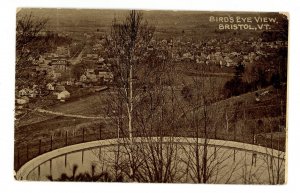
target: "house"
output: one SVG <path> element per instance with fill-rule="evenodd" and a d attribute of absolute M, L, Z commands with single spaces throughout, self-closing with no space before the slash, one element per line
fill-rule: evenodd
<path fill-rule="evenodd" d="M 88 54 L 87 53 L 86 57 L 92 59 L 97 59 L 98 58 L 98 54 L 90 54 L 92 53 Z"/>
<path fill-rule="evenodd" d="M 97 76 L 96 74 L 89 74 L 89 76 L 87 76 L 89 81 L 92 82 L 97 82 L 98 81 Z"/>
<path fill-rule="evenodd" d="M 153 51 L 154 50 L 154 46 L 150 45 L 147 47 L 148 52 L 149 51 Z"/>
<path fill-rule="evenodd" d="M 91 68 L 92 69 L 86 69 L 86 74 L 94 74 L 95 72 L 95 70 Z"/>
<path fill-rule="evenodd" d="M 112 72 L 103 71 L 99 71 L 98 75 L 98 79 L 99 77 L 101 79 L 102 77 L 104 81 L 107 82 L 112 82 L 113 78 L 114 77 Z"/>
<path fill-rule="evenodd" d="M 199 64 L 204 64 L 206 63 L 202 60 L 198 59 L 196 59 L 196 63 Z"/>
<path fill-rule="evenodd" d="M 37 96 L 38 92 L 37 90 L 30 90 L 28 96 L 31 98 L 35 98 Z"/>
<path fill-rule="evenodd" d="M 227 56 L 225 56 L 224 59 L 226 63 L 226 66 L 229 67 L 233 66 L 234 64 L 233 60 Z"/>
<path fill-rule="evenodd" d="M 167 40 L 165 39 L 164 39 L 160 42 L 163 44 L 167 44 Z"/>
<path fill-rule="evenodd" d="M 66 85 L 70 86 L 74 85 L 74 79 L 69 79 L 71 80 L 67 80 Z"/>
<path fill-rule="evenodd" d="M 104 76 L 104 81 L 107 82 L 112 82 L 114 77 L 112 72 L 107 72 Z"/>
<path fill-rule="evenodd" d="M 224 60 L 220 60 L 220 66 L 222 67 L 227 66 L 227 62 L 223 59 Z"/>
<path fill-rule="evenodd" d="M 103 50 L 103 47 L 101 43 L 96 43 L 98 44 L 93 45 L 93 51 Z"/>
<path fill-rule="evenodd" d="M 24 96 L 18 99 L 16 99 L 17 104 L 22 105 L 29 103 L 29 98 L 26 96 Z"/>
<path fill-rule="evenodd" d="M 99 63 L 102 63 L 106 60 L 104 58 L 100 57 L 98 60 Z"/>
<path fill-rule="evenodd" d="M 68 47 L 60 46 L 58 46 L 56 52 L 59 56 L 64 57 L 70 57 L 70 51 Z"/>
<path fill-rule="evenodd" d="M 61 92 L 57 94 L 57 99 L 63 102 L 64 101 L 69 98 L 70 98 L 70 93 L 66 90 L 62 91 Z"/>
<path fill-rule="evenodd" d="M 22 97 L 23 96 L 28 96 L 29 91 L 28 90 L 30 89 L 26 88 L 23 88 L 25 89 L 21 89 L 18 93 L 18 96 Z"/>
<path fill-rule="evenodd" d="M 185 53 L 184 53 L 182 57 L 182 59 L 191 59 L 192 61 L 193 57 L 192 54 L 189 52 Z"/>
<path fill-rule="evenodd" d="M 207 58 L 202 55 L 198 56 L 196 56 L 196 63 L 200 64 L 204 64 L 206 60 L 206 59 Z"/>
<path fill-rule="evenodd" d="M 58 71 L 66 71 L 68 70 L 70 65 L 69 61 L 68 61 L 65 59 L 56 59 L 52 60 L 49 64 L 49 66 L 51 66 L 53 70 Z"/>
<path fill-rule="evenodd" d="M 29 88 L 23 88 L 25 89 L 21 89 L 18 93 L 18 95 L 19 97 L 26 96 L 33 98 L 35 98 L 37 94 L 37 91 Z"/>
<path fill-rule="evenodd" d="M 50 79 L 55 80 L 56 80 L 61 77 L 61 73 L 57 72 L 56 72 L 53 70 L 50 71 L 49 70 L 47 75 Z"/>
<path fill-rule="evenodd" d="M 95 70 L 93 69 L 87 69 L 85 73 L 85 74 L 87 81 L 94 82 L 98 81 L 97 76 L 95 73 Z M 84 80 L 84 77 L 83 78 Z"/>
<path fill-rule="evenodd" d="M 80 82 L 86 82 L 87 80 L 87 76 L 83 74 L 83 75 L 80 76 Z"/>
<path fill-rule="evenodd" d="M 47 89 L 47 90 L 54 91 L 55 89 L 53 84 L 49 83 L 46 85 Z"/>
<path fill-rule="evenodd" d="M 44 56 L 45 60 L 52 60 L 53 58 L 57 58 L 58 56 L 58 54 L 54 53 L 46 53 L 44 54 L 45 58 Z"/>

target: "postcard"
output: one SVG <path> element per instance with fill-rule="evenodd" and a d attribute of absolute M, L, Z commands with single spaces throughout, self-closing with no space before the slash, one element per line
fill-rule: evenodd
<path fill-rule="evenodd" d="M 133 10 L 87 9 L 22 8 L 17 10 L 16 37 L 15 115 L 14 167 L 16 180 L 36 181 L 117 182 L 166 183 L 226 184 L 286 184 L 287 99 L 288 39 L 288 14 L 271 12 L 233 12 Z"/>

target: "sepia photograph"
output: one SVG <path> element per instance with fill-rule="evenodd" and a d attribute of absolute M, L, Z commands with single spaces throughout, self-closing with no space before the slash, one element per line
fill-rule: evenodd
<path fill-rule="evenodd" d="M 281 185 L 287 183 L 287 111 L 289 27 L 289 14 L 284 12 L 175 11 L 170 10 L 114 9 L 36 8 L 16 8 L 15 62 L 14 159 L 13 163 L 14 177 L 17 181 L 29 181 L 70 182 L 178 183 L 193 184 L 252 184 Z"/>

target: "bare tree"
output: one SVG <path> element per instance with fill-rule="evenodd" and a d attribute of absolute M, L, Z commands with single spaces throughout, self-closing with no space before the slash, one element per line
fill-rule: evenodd
<path fill-rule="evenodd" d="M 115 88 L 115 92 L 112 96 L 112 100 L 114 105 L 110 110 L 115 112 L 120 131 L 125 135 L 127 133 L 128 138 L 127 138 L 130 145 L 126 150 L 128 150 L 130 169 L 130 176 L 134 179 L 134 174 L 137 169 L 139 158 L 134 155 L 132 151 L 136 151 L 135 146 L 133 144 L 134 122 L 133 117 L 135 113 L 135 108 L 141 97 L 140 92 L 147 84 L 143 80 L 141 73 L 143 73 L 143 69 L 149 69 L 147 66 L 151 60 L 155 62 L 157 56 L 155 52 L 148 52 L 148 46 L 151 42 L 154 32 L 154 27 L 150 26 L 143 19 L 142 13 L 132 10 L 123 22 L 119 23 L 114 20 L 112 26 L 110 35 L 107 39 L 106 46 L 109 55 L 113 60 L 113 70 L 115 78 L 116 87 Z"/>
<path fill-rule="evenodd" d="M 34 61 L 38 59 L 41 54 L 45 52 L 44 38 L 39 34 L 45 29 L 48 19 L 36 17 L 31 13 L 29 14 L 20 12 L 17 14 L 16 31 L 16 73 L 15 77 L 16 81 L 15 84 L 16 88 L 15 90 L 17 91 L 25 87 L 30 87 L 36 86 L 36 91 L 42 91 L 42 87 L 46 86 L 45 79 L 45 73 L 37 73 L 35 70 Z M 32 111 L 26 110 L 15 120 L 15 128 L 17 128 L 22 120 L 26 119 L 31 112 Z"/>
<path fill-rule="evenodd" d="M 143 59 L 147 46 L 150 42 L 153 36 L 154 28 L 150 27 L 146 22 L 143 22 L 142 13 L 132 10 L 123 22 L 119 24 L 114 20 L 111 30 L 111 34 L 107 39 L 107 50 L 112 57 L 113 55 L 114 61 L 113 70 L 116 78 L 115 79 L 117 85 L 118 95 L 122 98 L 125 105 L 128 121 L 128 134 L 130 139 L 132 138 L 133 126 L 132 122 L 133 122 L 132 118 L 134 109 L 134 89 L 133 84 L 135 68 L 142 65 Z"/>
<path fill-rule="evenodd" d="M 48 19 L 35 17 L 31 14 L 23 14 L 19 13 L 17 16 L 16 33 L 16 85 L 19 86 L 30 84 L 34 84 L 40 81 L 36 75 L 35 81 L 31 81 L 34 80 L 29 78 L 30 74 L 28 74 L 31 70 L 34 60 L 38 59 L 41 53 L 45 52 L 43 44 L 44 44 L 43 38 L 40 37 L 40 32 L 45 29 Z"/>

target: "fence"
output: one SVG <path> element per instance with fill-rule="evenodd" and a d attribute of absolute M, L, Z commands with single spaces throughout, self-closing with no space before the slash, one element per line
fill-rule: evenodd
<path fill-rule="evenodd" d="M 40 155 L 53 150 L 72 145 L 86 142 L 106 139 L 115 138 L 117 137 L 117 132 L 111 131 L 106 130 L 101 127 L 97 129 L 93 128 L 84 128 L 69 130 L 65 130 L 53 133 L 36 140 L 28 141 L 24 141 L 15 146 L 14 161 L 14 167 L 16 171 L 24 164 L 30 160 Z"/>
<path fill-rule="evenodd" d="M 84 167 L 85 164 L 90 164 L 90 162 L 86 162 L 84 157 L 90 154 L 91 158 L 98 162 L 101 158 L 112 157 L 108 155 L 114 152 L 110 150 L 106 151 L 105 148 L 114 146 L 125 140 L 120 137 L 120 141 L 117 139 L 87 142 L 83 144 L 79 144 L 62 148 L 58 150 L 46 153 L 41 156 L 31 160 L 24 165 L 16 174 L 16 179 L 21 180 L 21 179 L 30 180 L 41 180 L 48 176 L 52 176 L 54 171 L 56 175 L 71 170 L 67 160 L 71 159 L 73 164 L 76 162 L 78 167 Z M 228 150 L 224 158 L 224 152 L 221 153 L 219 159 L 221 160 L 225 159 L 235 164 L 245 167 L 248 165 L 244 165 L 246 153 L 248 158 L 251 156 L 253 160 L 249 159 L 246 161 L 253 166 L 256 167 L 256 162 L 258 162 L 258 167 L 263 169 L 261 164 L 274 164 L 272 160 L 274 158 L 281 163 L 284 162 L 285 153 L 279 151 L 254 145 L 230 141 L 216 140 L 210 139 L 212 140 L 207 141 L 208 147 L 211 151 L 211 155 L 215 157 L 209 157 L 215 160 L 220 147 Z M 180 147 L 195 143 L 195 138 L 179 137 L 169 138 L 167 137 L 162 139 L 163 143 L 176 143 L 173 150 L 180 151 Z M 134 140 L 136 144 L 142 144 L 156 142 L 160 141 L 160 138 L 155 137 L 153 138 L 135 137 Z M 179 153 L 180 159 L 182 162 L 182 158 L 189 158 L 191 157 L 184 154 L 187 153 L 187 149 L 183 148 L 184 152 Z M 65 166 L 59 170 L 51 170 L 54 168 L 60 167 L 62 163 L 54 160 L 63 158 Z M 204 139 L 200 137 L 199 144 L 204 144 Z M 278 171 L 280 171 L 280 165 L 273 165 L 277 167 Z M 77 154 L 77 156 L 68 156 L 71 154 Z M 193 153 L 193 148 L 189 150 Z M 231 157 L 233 159 L 227 159 L 227 157 Z M 183 146 L 177 146 L 178 144 Z M 258 156 L 260 160 L 257 160 Z M 268 162 L 270 157 L 270 163 Z M 263 168 L 267 169 L 268 167 Z"/>
<path fill-rule="evenodd" d="M 23 165 L 30 160 L 40 155 L 53 150 L 72 145 L 87 142 L 99 140 L 128 137 L 128 134 L 111 130 L 105 129 L 101 126 L 97 128 L 79 128 L 71 130 L 61 130 L 39 139 L 30 141 L 24 141 L 15 147 L 14 160 L 14 167 L 16 171 Z M 237 137 L 230 134 L 225 135 L 223 134 L 216 135 L 213 133 L 209 133 L 208 138 L 213 139 L 242 142 L 242 143 L 257 144 L 266 147 L 283 151 L 285 150 L 285 141 L 282 141 L 274 139 L 268 139 L 261 136 L 254 142 L 251 137 Z M 182 130 L 170 131 L 166 130 L 159 134 L 154 134 L 151 136 L 164 136 L 185 137 L 196 137 L 196 133 L 193 131 Z M 144 134 L 136 132 L 132 135 L 135 137 L 141 137 L 146 135 Z M 203 133 L 198 133 L 197 137 L 204 137 Z"/>

